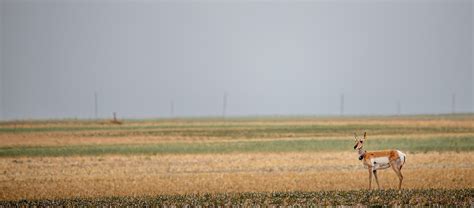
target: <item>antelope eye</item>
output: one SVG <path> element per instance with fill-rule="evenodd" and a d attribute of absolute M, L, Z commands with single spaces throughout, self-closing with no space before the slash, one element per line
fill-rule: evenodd
<path fill-rule="evenodd" d="M 363 141 L 360 142 L 363 143 Z"/>

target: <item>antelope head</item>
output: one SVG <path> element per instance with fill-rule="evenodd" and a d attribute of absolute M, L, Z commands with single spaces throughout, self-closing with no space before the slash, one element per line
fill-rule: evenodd
<path fill-rule="evenodd" d="M 354 132 L 355 142 L 354 149 L 360 150 L 363 146 L 363 144 L 366 139 L 366 132 L 364 132 L 364 137 L 362 138 L 357 138 L 357 134 L 355 133 Z"/>

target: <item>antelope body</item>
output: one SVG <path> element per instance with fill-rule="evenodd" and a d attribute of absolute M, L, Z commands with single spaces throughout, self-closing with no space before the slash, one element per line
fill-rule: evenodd
<path fill-rule="evenodd" d="M 368 152 L 363 149 L 363 144 L 366 139 L 366 132 L 364 132 L 364 138 L 359 140 L 355 134 L 355 139 L 356 143 L 354 149 L 358 150 L 359 158 L 363 162 L 364 166 L 368 168 L 369 174 L 369 189 L 371 189 L 372 175 L 374 175 L 378 187 L 380 190 L 380 186 L 378 180 L 377 174 L 377 170 L 384 169 L 391 167 L 397 175 L 399 179 L 399 184 L 398 188 L 401 189 L 402 182 L 403 180 L 403 176 L 401 172 L 401 168 L 402 168 L 406 160 L 406 155 L 402 152 L 398 150 L 392 150 L 372 151 Z"/>

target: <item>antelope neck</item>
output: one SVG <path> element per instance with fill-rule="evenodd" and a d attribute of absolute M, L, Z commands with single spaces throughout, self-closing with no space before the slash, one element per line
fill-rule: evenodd
<path fill-rule="evenodd" d="M 358 151 L 359 156 L 359 160 L 362 160 L 364 157 L 366 153 L 365 149 L 364 151 L 363 148 L 360 148 Z"/>

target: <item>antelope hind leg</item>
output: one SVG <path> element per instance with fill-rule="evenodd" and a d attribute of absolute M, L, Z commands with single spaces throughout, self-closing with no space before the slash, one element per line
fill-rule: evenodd
<path fill-rule="evenodd" d="M 396 161 L 393 161 L 391 165 L 392 167 L 392 168 L 397 175 L 399 179 L 399 184 L 398 189 L 401 189 L 402 182 L 403 180 L 403 176 L 400 169 L 401 169 L 401 168 L 400 164 Z"/>

